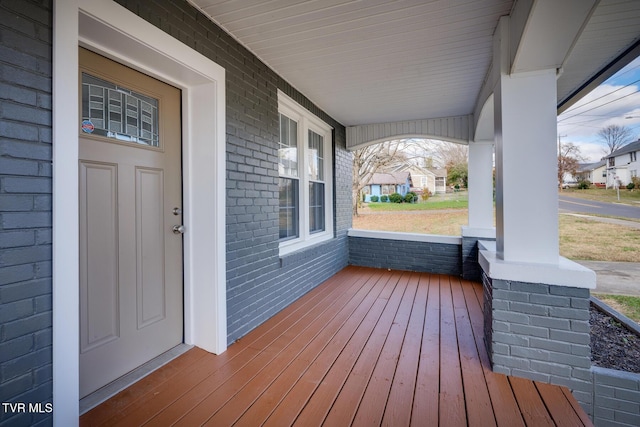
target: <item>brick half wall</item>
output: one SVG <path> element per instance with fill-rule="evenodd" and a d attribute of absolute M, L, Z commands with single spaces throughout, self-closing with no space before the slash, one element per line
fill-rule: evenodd
<path fill-rule="evenodd" d="M 421 235 L 405 233 L 396 233 L 359 230 L 349 230 L 349 264 L 359 266 L 434 273 L 458 276 L 462 275 L 461 250 L 461 241 L 460 237 Z"/>

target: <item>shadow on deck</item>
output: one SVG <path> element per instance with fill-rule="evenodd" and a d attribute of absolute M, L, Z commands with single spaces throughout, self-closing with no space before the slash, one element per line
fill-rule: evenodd
<path fill-rule="evenodd" d="M 220 356 L 194 348 L 82 416 L 79 425 L 213 425 L 258 425 L 397 426 L 476 425 L 480 426 L 557 425 L 591 425 L 590 421 L 568 389 L 492 373 L 483 338 L 482 285 L 450 276 L 347 267 L 231 346 Z"/>

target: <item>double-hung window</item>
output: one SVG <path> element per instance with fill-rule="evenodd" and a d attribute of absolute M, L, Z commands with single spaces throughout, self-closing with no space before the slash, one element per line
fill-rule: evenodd
<path fill-rule="evenodd" d="M 332 134 L 331 127 L 281 92 L 278 91 L 280 135 L 278 155 L 279 159 L 279 234 L 281 255 L 285 254 L 333 237 Z"/>

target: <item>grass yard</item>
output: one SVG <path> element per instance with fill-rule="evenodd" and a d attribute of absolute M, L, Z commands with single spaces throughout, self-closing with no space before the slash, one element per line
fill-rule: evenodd
<path fill-rule="evenodd" d="M 603 202 L 617 203 L 621 203 L 633 205 L 640 205 L 640 189 L 628 190 L 625 188 L 620 189 L 620 202 L 617 198 L 617 191 L 614 189 L 593 188 L 582 190 L 572 188 L 563 190 L 558 194 L 574 197 Z"/>
<path fill-rule="evenodd" d="M 353 218 L 353 228 L 357 229 L 387 231 L 445 235 L 461 235 L 461 225 L 466 225 L 468 220 L 468 209 L 460 209 L 458 210 L 434 211 L 388 212 L 363 214 Z"/>
<path fill-rule="evenodd" d="M 613 224 L 604 223 L 567 215 L 560 215 L 559 221 L 560 249 L 561 255 L 574 260 L 615 261 L 625 262 L 640 262 L 640 230 Z M 359 229 L 460 236 L 462 226 L 468 223 L 468 209 L 444 210 L 397 212 L 389 211 L 377 213 L 368 212 L 353 218 L 353 228 Z M 396 206 L 412 206 L 398 203 Z"/>
<path fill-rule="evenodd" d="M 640 262 L 640 230 L 614 224 L 603 223 L 577 217 L 565 215 L 560 215 L 559 221 L 560 241 L 560 254 L 570 259 L 579 260 L 635 262 Z"/>
<path fill-rule="evenodd" d="M 638 323 L 640 323 L 640 297 L 617 295 L 593 294 L 599 299 L 612 308 Z"/>

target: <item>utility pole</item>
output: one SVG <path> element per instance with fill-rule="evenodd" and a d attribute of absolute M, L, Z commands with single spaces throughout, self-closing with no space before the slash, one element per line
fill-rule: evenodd
<path fill-rule="evenodd" d="M 566 137 L 568 135 L 564 134 L 566 135 L 558 135 L 558 168 L 560 168 L 562 164 L 562 153 L 561 148 L 562 144 L 561 143 L 561 139 L 562 137 Z M 562 191 L 564 174 L 564 170 L 562 170 L 562 174 L 559 178 L 559 182 L 558 184 L 561 192 Z"/>

